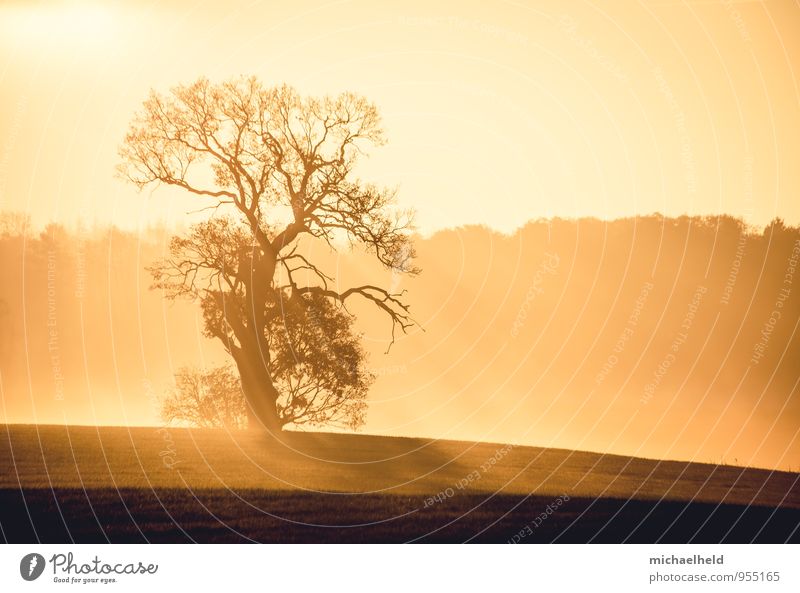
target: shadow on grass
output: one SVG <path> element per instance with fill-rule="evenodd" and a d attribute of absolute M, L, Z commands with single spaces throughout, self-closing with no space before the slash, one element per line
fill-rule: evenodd
<path fill-rule="evenodd" d="M 20 490 L 0 489 L 0 525 L 4 539 L 10 543 L 233 542 L 490 542 L 505 543 L 580 542 L 695 543 L 800 542 L 800 509 L 667 501 L 572 498 L 554 506 L 555 497 L 503 495 L 488 496 L 461 492 L 425 507 L 426 497 L 393 495 L 343 495 L 287 491 L 205 489 L 193 491 L 178 489 L 98 489 Z"/>

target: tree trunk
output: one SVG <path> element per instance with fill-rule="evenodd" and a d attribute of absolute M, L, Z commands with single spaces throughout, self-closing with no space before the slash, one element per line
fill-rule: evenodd
<path fill-rule="evenodd" d="M 279 394 L 275 388 L 270 375 L 258 354 L 254 355 L 241 351 L 235 359 L 240 375 L 242 386 L 248 409 L 248 429 L 266 430 L 277 437 L 282 430 L 283 425 L 277 411 L 277 399 Z"/>

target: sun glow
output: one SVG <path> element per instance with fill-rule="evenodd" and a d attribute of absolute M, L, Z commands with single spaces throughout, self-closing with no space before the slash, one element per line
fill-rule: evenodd
<path fill-rule="evenodd" d="M 13 2 L 0 8 L 2 37 L 15 45 L 45 47 L 70 45 L 84 46 L 105 43 L 111 40 L 116 32 L 118 20 L 112 7 L 98 2 L 82 1 L 62 1 L 31 4 Z"/>

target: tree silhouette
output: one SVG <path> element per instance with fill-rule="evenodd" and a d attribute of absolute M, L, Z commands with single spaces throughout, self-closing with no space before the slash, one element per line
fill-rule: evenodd
<path fill-rule="evenodd" d="M 242 396 L 240 382 L 234 370 L 227 365 L 206 370 L 184 367 L 175 374 L 175 385 L 161 402 L 161 415 L 164 421 L 170 423 L 176 421 L 200 427 L 238 429 L 246 427 L 247 413 L 245 402 Z"/>
<path fill-rule="evenodd" d="M 398 328 L 405 333 L 414 323 L 401 294 L 370 284 L 342 289 L 300 249 L 299 238 L 306 236 L 324 241 L 333 250 L 341 239 L 367 248 L 382 265 L 397 272 L 415 274 L 413 246 L 409 238 L 412 212 L 396 209 L 394 192 L 354 179 L 353 167 L 369 145 L 382 145 L 384 137 L 376 107 L 361 97 L 347 92 L 336 97 L 302 98 L 290 87 L 265 88 L 254 78 L 242 78 L 216 85 L 203 78 L 188 86 L 178 86 L 166 95 L 152 93 L 134 119 L 120 151 L 120 173 L 140 188 L 153 183 L 173 186 L 207 200 L 212 216 L 171 241 L 169 257 L 151 268 L 155 283 L 169 298 L 188 297 L 200 301 L 208 336 L 219 339 L 236 364 L 252 422 L 256 420 L 273 433 L 290 424 L 340 424 L 356 427 L 363 423 L 366 393 L 371 379 L 346 305 L 353 299 L 363 299 L 386 314 L 391 324 L 391 347 Z"/>

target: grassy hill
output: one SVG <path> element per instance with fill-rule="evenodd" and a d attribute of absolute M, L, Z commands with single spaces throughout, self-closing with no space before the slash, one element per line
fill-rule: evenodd
<path fill-rule="evenodd" d="M 263 435 L 212 430 L 30 425 L 3 425 L 0 435 L 0 521 L 6 541 L 515 541 L 797 541 L 800 537 L 800 475 L 792 473 L 705 464 L 641 459 L 584 452 L 497 444 L 324 433 L 289 434 L 283 444 Z"/>

